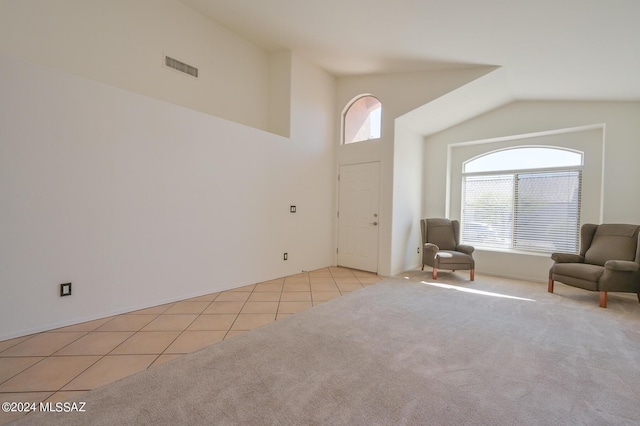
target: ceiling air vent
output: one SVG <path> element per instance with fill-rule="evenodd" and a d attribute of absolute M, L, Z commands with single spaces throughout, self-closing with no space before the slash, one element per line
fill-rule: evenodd
<path fill-rule="evenodd" d="M 165 56 L 165 66 L 167 67 L 196 78 L 198 78 L 198 69 L 192 66 L 168 56 Z"/>

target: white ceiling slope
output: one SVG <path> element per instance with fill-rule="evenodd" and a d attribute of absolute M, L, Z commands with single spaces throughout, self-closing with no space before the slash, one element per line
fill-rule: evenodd
<path fill-rule="evenodd" d="M 498 66 L 510 99 L 617 100 L 640 100 L 640 0 L 326 0 L 179 0 L 266 50 L 291 49 L 338 76 L 386 73 L 489 65 Z"/>
<path fill-rule="evenodd" d="M 573 99 L 640 100 L 640 0 L 306 0 L 180 0 L 257 45 L 269 50 L 285 48 L 295 50 L 336 75 L 400 72 L 472 65 L 497 65 L 506 70 L 514 97 L 530 99 Z"/>

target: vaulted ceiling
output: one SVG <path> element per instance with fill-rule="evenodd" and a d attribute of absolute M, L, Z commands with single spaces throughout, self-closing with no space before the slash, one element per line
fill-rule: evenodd
<path fill-rule="evenodd" d="M 337 76 L 384 73 L 489 65 L 501 67 L 510 95 L 515 99 L 640 100 L 640 0 L 529 0 L 203 0 L 180 0 L 265 50 L 292 49 Z"/>

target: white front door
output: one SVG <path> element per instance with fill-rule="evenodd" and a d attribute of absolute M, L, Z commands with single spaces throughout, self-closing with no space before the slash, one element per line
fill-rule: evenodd
<path fill-rule="evenodd" d="M 378 257 L 379 219 L 378 215 L 379 201 L 379 162 L 340 166 L 339 177 L 338 243 L 338 265 L 366 271 L 378 272 Z"/>

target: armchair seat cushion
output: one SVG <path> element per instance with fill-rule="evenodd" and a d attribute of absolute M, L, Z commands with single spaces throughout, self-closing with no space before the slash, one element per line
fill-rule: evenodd
<path fill-rule="evenodd" d="M 604 272 L 604 267 L 598 265 L 594 265 L 581 263 L 560 263 L 553 266 L 553 274 L 556 275 L 571 276 L 580 279 L 597 283 Z"/>
<path fill-rule="evenodd" d="M 552 279 L 577 287 L 593 291 L 597 291 L 600 278 L 604 272 L 604 267 L 597 265 L 585 264 L 581 263 L 577 264 L 573 263 L 560 263 L 554 265 L 552 272 Z"/>
<path fill-rule="evenodd" d="M 473 258 L 469 255 L 461 252 L 448 250 L 442 250 L 435 254 L 435 262 L 437 267 L 445 269 L 469 269 L 473 264 Z"/>

